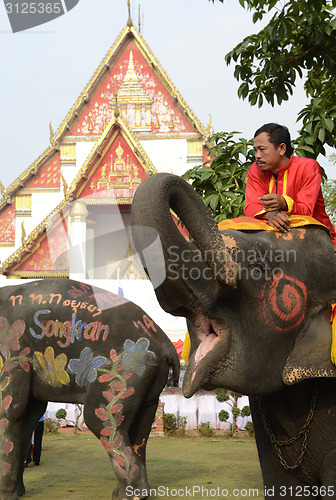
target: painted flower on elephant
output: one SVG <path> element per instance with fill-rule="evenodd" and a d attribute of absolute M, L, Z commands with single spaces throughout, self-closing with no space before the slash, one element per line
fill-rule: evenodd
<path fill-rule="evenodd" d="M 136 464 L 134 455 L 129 447 L 125 443 L 123 437 L 119 432 L 119 427 L 125 418 L 122 413 L 123 407 L 123 400 L 133 395 L 135 391 L 134 387 L 128 387 L 127 380 L 132 376 L 134 371 L 139 373 L 143 373 L 142 363 L 149 357 L 155 359 L 155 354 L 148 351 L 149 343 L 144 337 L 136 343 L 130 340 L 126 340 L 124 344 L 124 350 L 118 355 L 114 348 L 110 352 L 110 358 L 112 362 L 105 367 L 98 370 L 101 374 L 98 381 L 106 386 L 102 393 L 107 401 L 107 404 L 96 409 L 96 415 L 103 423 L 100 440 L 103 446 L 111 453 L 116 472 L 120 477 L 129 479 L 137 474 L 138 468 Z"/>
<path fill-rule="evenodd" d="M 84 386 L 88 383 L 93 382 L 97 377 L 97 368 L 104 364 L 106 362 L 106 358 L 102 356 L 97 356 L 93 358 L 93 354 L 91 349 L 89 347 L 85 347 L 82 351 L 80 355 L 79 359 L 73 359 L 69 361 L 68 367 L 72 372 L 76 374 L 76 383 L 80 386 Z"/>
<path fill-rule="evenodd" d="M 5 317 L 0 316 L 0 351 L 4 357 L 8 357 L 11 353 L 16 351 L 20 349 L 20 345 L 19 340 L 23 334 L 25 330 L 25 323 L 23 320 L 19 320 L 15 321 L 11 326 Z"/>
<path fill-rule="evenodd" d="M 124 353 L 122 359 L 122 364 L 123 368 L 127 370 L 131 370 L 138 375 L 141 376 L 143 373 L 146 365 L 152 363 L 154 364 L 156 357 L 152 351 L 148 351 L 149 345 L 149 340 L 146 338 L 139 338 L 136 343 L 129 339 L 125 340 L 124 345 Z"/>
<path fill-rule="evenodd" d="M 63 385 L 67 385 L 70 381 L 70 378 L 68 374 L 65 370 L 65 367 L 67 363 L 67 356 L 63 353 L 59 354 L 55 359 L 54 350 L 52 347 L 48 346 L 43 354 L 37 351 L 34 353 L 33 364 L 34 369 L 41 378 L 43 380 L 48 384 L 54 387 L 59 387 Z"/>

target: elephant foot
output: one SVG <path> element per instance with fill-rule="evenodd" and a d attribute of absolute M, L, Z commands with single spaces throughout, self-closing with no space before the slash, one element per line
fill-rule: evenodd
<path fill-rule="evenodd" d="M 25 495 L 26 492 L 25 487 L 23 483 L 16 483 L 15 489 L 18 495 L 18 496 L 22 496 Z"/>
<path fill-rule="evenodd" d="M 14 492 L 9 493 L 7 492 L 1 492 L 0 495 L 0 500 L 19 500 L 19 497 L 16 491 Z"/>

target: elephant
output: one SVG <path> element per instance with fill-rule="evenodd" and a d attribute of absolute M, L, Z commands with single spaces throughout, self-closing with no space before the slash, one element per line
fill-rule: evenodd
<path fill-rule="evenodd" d="M 265 498 L 290 498 L 300 495 L 312 499 L 336 496 L 336 368 L 330 357 L 332 339 L 331 306 L 336 300 L 336 259 L 329 232 L 325 227 L 308 218 L 308 224 L 285 233 L 274 230 L 239 230 L 230 228 L 220 231 L 212 215 L 192 186 L 176 175 L 159 173 L 145 180 L 136 191 L 132 207 L 132 231 L 136 249 L 153 284 L 161 307 L 171 314 L 187 318 L 191 340 L 191 353 L 183 383 L 184 396 L 191 397 L 198 389 L 213 390 L 219 387 L 249 395 L 259 459 L 263 477 Z M 176 215 L 188 230 L 191 240 L 187 240 L 178 228 Z"/>
<path fill-rule="evenodd" d="M 106 449 L 117 477 L 118 486 L 111 497 L 117 500 L 147 498 L 148 487 L 145 457 L 147 441 L 156 412 L 160 394 L 165 385 L 171 368 L 174 384 L 178 384 L 180 364 L 177 352 L 167 336 L 142 309 L 123 297 L 83 283 L 65 278 L 49 278 L 17 285 L 3 287 L 0 296 L 0 426 L 2 471 L 0 489 L 0 500 L 14 500 L 25 493 L 23 478 L 24 463 L 33 430 L 46 409 L 48 401 L 84 404 L 84 422 Z"/>

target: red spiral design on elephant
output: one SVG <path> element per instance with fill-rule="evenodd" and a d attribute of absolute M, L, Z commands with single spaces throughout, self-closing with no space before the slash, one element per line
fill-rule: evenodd
<path fill-rule="evenodd" d="M 285 333 L 299 326 L 303 321 L 306 309 L 308 293 L 305 284 L 296 278 L 278 273 L 268 282 L 264 286 L 262 294 L 263 303 L 262 310 L 262 316 L 268 326 L 279 333 Z"/>

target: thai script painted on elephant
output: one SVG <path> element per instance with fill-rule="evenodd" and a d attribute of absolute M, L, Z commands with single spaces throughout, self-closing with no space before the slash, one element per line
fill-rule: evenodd
<path fill-rule="evenodd" d="M 31 301 L 31 305 L 35 305 L 36 302 L 39 305 L 54 304 L 59 305 L 61 302 L 64 307 L 71 307 L 76 314 L 79 309 L 86 309 L 91 312 L 93 317 L 100 315 L 103 311 L 97 307 L 97 306 L 89 302 L 72 300 L 67 299 L 63 300 L 62 294 L 56 293 L 58 294 L 50 293 L 45 297 L 41 294 L 36 295 L 30 293 L 29 298 Z M 23 295 L 11 295 L 10 299 L 12 303 L 13 307 L 17 305 L 24 305 Z"/>
<path fill-rule="evenodd" d="M 75 300 L 66 300 L 62 303 L 64 307 L 70 307 L 73 309 L 74 313 L 77 313 L 78 309 L 87 309 L 89 312 L 94 313 L 92 316 L 93 317 L 100 315 L 103 311 L 96 306 L 87 302 L 78 302 Z"/>
<path fill-rule="evenodd" d="M 145 333 L 147 333 L 150 337 L 151 335 L 149 329 L 151 329 L 155 332 L 157 332 L 157 331 L 154 325 L 154 321 L 147 316 L 145 315 L 143 315 L 143 322 L 139 320 L 137 321 L 133 321 L 134 326 L 137 328 L 141 327 Z"/>
<path fill-rule="evenodd" d="M 37 332 L 32 328 L 30 328 L 30 332 L 33 337 L 39 340 L 45 337 L 58 337 L 60 340 L 56 343 L 61 347 L 67 347 L 75 341 L 76 338 L 80 342 L 83 336 L 86 340 L 96 341 L 101 338 L 105 342 L 109 332 L 109 326 L 96 321 L 97 322 L 86 323 L 76 319 L 76 313 L 73 313 L 71 320 L 63 322 L 56 320 L 41 321 L 40 316 L 51 313 L 50 309 L 38 310 L 34 315 L 34 322 L 41 331 Z"/>
<path fill-rule="evenodd" d="M 79 287 L 73 286 L 71 288 L 68 292 L 68 295 L 73 298 L 76 299 L 86 296 L 87 300 L 95 300 L 100 307 L 104 309 L 111 307 L 116 307 L 123 304 L 127 303 L 129 301 L 127 299 L 119 295 L 114 294 L 110 292 L 99 290 L 101 289 L 93 289 L 88 285 L 81 283 Z M 88 295 L 90 291 L 92 294 Z"/>

